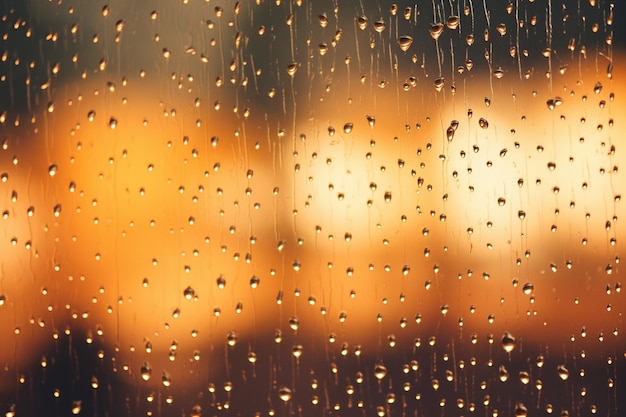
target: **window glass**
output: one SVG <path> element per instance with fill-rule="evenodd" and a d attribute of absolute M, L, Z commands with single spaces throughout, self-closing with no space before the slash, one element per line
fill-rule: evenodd
<path fill-rule="evenodd" d="M 604 0 L 420 1 L 340 0 L 191 0 L 149 1 L 5 0 L 0 6 L 0 409 L 5 416 L 84 415 L 115 416 L 426 416 L 618 416 L 626 414 L 626 353 L 621 266 L 624 227 L 623 119 L 626 93 L 623 6 Z"/>

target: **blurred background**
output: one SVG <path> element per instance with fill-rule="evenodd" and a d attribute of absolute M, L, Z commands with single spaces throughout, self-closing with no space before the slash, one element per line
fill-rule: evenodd
<path fill-rule="evenodd" d="M 623 6 L 602 0 L 482 3 L 465 0 L 445 2 L 184 0 L 164 2 L 6 0 L 0 7 L 0 188 L 2 209 L 0 255 L 0 409 L 7 416 L 107 415 L 137 416 L 288 415 L 621 416 L 625 409 L 626 350 L 620 266 L 624 185 L 621 119 L 625 109 Z"/>

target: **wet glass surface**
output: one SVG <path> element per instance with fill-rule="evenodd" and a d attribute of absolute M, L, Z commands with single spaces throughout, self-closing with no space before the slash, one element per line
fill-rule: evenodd
<path fill-rule="evenodd" d="M 626 59 L 623 5 L 601 0 L 429 1 L 227 0 L 127 1 L 7 0 L 0 5 L 0 342 L 0 411 L 6 416 L 512 416 L 619 416 L 626 413 L 626 351 L 621 266 L 626 178 L 623 171 Z"/>

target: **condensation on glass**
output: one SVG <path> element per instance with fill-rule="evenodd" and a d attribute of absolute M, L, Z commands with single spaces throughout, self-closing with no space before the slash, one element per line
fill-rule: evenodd
<path fill-rule="evenodd" d="M 215 0 L 130 1 L 6 0 L 0 6 L 0 411 L 6 416 L 292 416 L 618 416 L 626 414 L 626 351 L 621 266 L 625 183 L 623 168 L 626 54 L 613 28 L 626 22 L 612 2 L 601 0 L 428 1 L 322 0 L 223 1 Z"/>

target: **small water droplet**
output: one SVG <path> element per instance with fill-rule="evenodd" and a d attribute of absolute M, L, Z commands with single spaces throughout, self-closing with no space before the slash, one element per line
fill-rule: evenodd
<path fill-rule="evenodd" d="M 367 28 L 368 24 L 368 19 L 366 16 L 362 15 L 357 18 L 357 24 L 360 30 L 364 30 Z"/>
<path fill-rule="evenodd" d="M 298 69 L 299 65 L 298 63 L 292 63 L 287 66 L 287 73 L 292 77 L 294 77 Z"/>
<path fill-rule="evenodd" d="M 299 327 L 300 323 L 298 318 L 296 316 L 292 316 L 289 320 L 289 326 L 292 330 L 297 331 Z"/>
<path fill-rule="evenodd" d="M 172 383 L 170 375 L 165 371 L 163 371 L 161 381 L 164 387 L 170 387 Z"/>
<path fill-rule="evenodd" d="M 375 375 L 376 379 L 381 380 L 387 375 L 387 369 L 385 366 L 381 364 L 377 364 L 374 368 L 374 377 Z"/>
<path fill-rule="evenodd" d="M 600 94 L 600 91 L 601 93 L 603 87 L 602 83 L 598 82 L 595 85 L 593 90 L 595 94 Z"/>
<path fill-rule="evenodd" d="M 517 402 L 515 408 L 515 412 L 514 410 L 515 417 L 526 417 L 528 416 L 528 412 L 527 408 L 523 403 L 519 402 Z"/>
<path fill-rule="evenodd" d="M 442 77 L 435 79 L 434 84 L 435 89 L 437 92 L 441 92 L 445 84 L 445 79 Z"/>
<path fill-rule="evenodd" d="M 141 367 L 140 372 L 141 378 L 145 381 L 146 381 L 150 380 L 152 373 L 152 369 L 148 363 L 146 362 L 145 361 Z"/>
<path fill-rule="evenodd" d="M 443 33 L 444 25 L 440 23 L 434 23 L 436 24 L 431 24 L 429 28 L 429 33 L 432 38 L 432 39 L 437 40 L 441 35 Z"/>
<path fill-rule="evenodd" d="M 318 20 L 319 24 L 322 28 L 326 28 L 327 27 L 329 22 L 328 17 L 326 12 L 324 12 L 319 15 L 318 16 Z"/>
<path fill-rule="evenodd" d="M 498 372 L 500 381 L 502 382 L 506 382 L 508 380 L 509 376 L 509 372 L 505 366 L 500 364 Z"/>
<path fill-rule="evenodd" d="M 413 42 L 413 38 L 412 37 L 407 35 L 408 36 L 401 36 L 397 41 L 400 48 L 403 52 L 406 52 L 411 46 Z"/>
<path fill-rule="evenodd" d="M 451 30 L 455 30 L 459 28 L 460 20 L 459 16 L 449 16 L 446 21 L 446 27 Z"/>
<path fill-rule="evenodd" d="M 287 402 L 291 400 L 292 396 L 292 391 L 288 388 L 284 386 L 281 386 L 278 391 L 279 398 L 284 402 Z"/>
<path fill-rule="evenodd" d="M 503 349 L 506 351 L 504 352 L 510 353 L 515 349 L 516 343 L 515 337 L 509 332 L 508 331 L 503 334 L 501 341 Z"/>
<path fill-rule="evenodd" d="M 195 295 L 196 297 L 195 291 L 192 287 L 188 286 L 183 292 L 185 299 L 190 300 L 194 299 Z"/>

